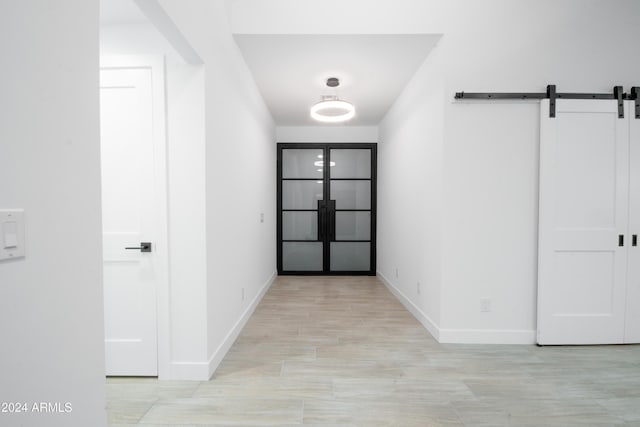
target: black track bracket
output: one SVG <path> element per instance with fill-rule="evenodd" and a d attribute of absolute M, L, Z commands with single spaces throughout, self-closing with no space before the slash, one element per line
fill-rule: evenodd
<path fill-rule="evenodd" d="M 551 118 L 555 118 L 556 116 L 556 102 L 557 96 L 556 89 L 556 85 L 548 85 L 546 95 L 549 100 L 549 117 Z"/>
<path fill-rule="evenodd" d="M 617 100 L 618 104 L 618 118 L 624 118 L 624 104 L 623 100 L 624 98 L 623 87 L 621 86 L 615 86 L 614 89 L 614 98 Z"/>
<path fill-rule="evenodd" d="M 635 108 L 635 117 L 636 119 L 640 119 L 640 87 L 635 86 L 631 88 L 630 94 L 627 94 L 626 99 L 635 101 L 634 102 Z"/>

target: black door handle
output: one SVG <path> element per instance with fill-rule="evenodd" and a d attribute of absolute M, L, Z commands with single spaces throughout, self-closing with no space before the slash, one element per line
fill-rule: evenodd
<path fill-rule="evenodd" d="M 331 241 L 335 241 L 335 217 L 336 213 L 335 206 L 335 200 L 324 201 L 318 200 L 318 216 L 317 220 L 318 234 L 318 241 L 323 241 L 327 240 Z"/>
<path fill-rule="evenodd" d="M 323 200 L 318 200 L 317 215 L 317 241 L 324 241 L 325 237 L 325 204 Z"/>
<path fill-rule="evenodd" d="M 140 252 L 152 252 L 152 243 L 150 242 L 141 242 L 139 247 L 125 247 L 126 250 L 140 250 Z"/>
<path fill-rule="evenodd" d="M 618 245 L 619 247 L 623 247 L 624 245 L 624 234 L 623 236 L 622 234 L 618 236 Z"/>
<path fill-rule="evenodd" d="M 336 200 L 329 200 L 328 204 L 329 216 L 329 240 L 332 241 L 336 240 Z"/>
<path fill-rule="evenodd" d="M 632 246 L 636 247 L 637 246 L 638 238 L 637 234 L 633 234 L 635 235 L 632 235 Z"/>

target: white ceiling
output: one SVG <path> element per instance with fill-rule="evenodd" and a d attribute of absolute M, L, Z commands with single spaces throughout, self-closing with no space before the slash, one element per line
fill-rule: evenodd
<path fill-rule="evenodd" d="M 136 4 L 131 0 L 100 0 L 100 23 L 104 25 L 129 24 L 139 24 L 148 22 L 146 17 L 142 13 Z"/>
<path fill-rule="evenodd" d="M 335 94 L 335 90 L 327 87 L 325 83 L 328 77 L 338 77 L 341 82 L 337 92 L 340 98 L 355 104 L 356 116 L 347 125 L 362 126 L 377 125 L 397 98 L 438 40 L 438 35 L 417 34 L 405 35 L 243 35 L 235 34 L 235 39 L 277 124 L 281 126 L 295 126 L 318 125 L 309 115 L 309 108 L 325 95 Z"/>
<path fill-rule="evenodd" d="M 335 95 L 354 104 L 356 108 L 356 117 L 346 124 L 353 126 L 365 126 L 378 124 L 436 43 L 440 35 L 423 34 L 365 35 L 290 35 L 236 34 L 234 37 L 256 81 L 260 91 L 277 125 L 284 126 L 319 125 L 309 117 L 309 108 L 321 99 L 322 95 Z M 149 22 L 133 0 L 100 0 L 100 20 L 103 25 L 116 24 L 139 24 Z M 327 77 L 338 77 L 341 83 L 337 91 L 326 86 Z"/>

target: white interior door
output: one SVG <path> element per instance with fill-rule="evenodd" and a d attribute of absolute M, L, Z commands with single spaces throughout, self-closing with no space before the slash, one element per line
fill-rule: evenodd
<path fill-rule="evenodd" d="M 623 343 L 624 336 L 627 260 L 627 246 L 619 247 L 619 235 L 627 236 L 629 179 L 629 109 L 624 119 L 618 119 L 617 100 L 557 100 L 555 118 L 549 118 L 549 100 L 543 100 L 541 110 L 538 311 L 538 344 L 590 344 Z"/>
<path fill-rule="evenodd" d="M 625 343 L 640 343 L 640 240 L 640 193 L 640 119 L 634 118 L 634 102 L 627 100 L 625 111 L 629 113 L 630 141 L 630 177 L 629 242 L 625 245 L 628 249 L 627 303 L 625 330 Z M 634 245 L 634 235 L 636 236 Z"/>
<path fill-rule="evenodd" d="M 101 114 L 102 197 L 103 213 L 105 328 L 106 375 L 117 375 L 156 376 L 158 372 L 158 363 L 156 283 L 157 278 L 154 243 L 158 232 L 154 196 L 156 192 L 154 177 L 154 156 L 151 70 L 147 68 L 124 68 L 120 69 L 102 69 L 100 77 Z M 127 249 L 127 247 L 139 247 L 142 242 L 152 242 L 152 252 Z"/>

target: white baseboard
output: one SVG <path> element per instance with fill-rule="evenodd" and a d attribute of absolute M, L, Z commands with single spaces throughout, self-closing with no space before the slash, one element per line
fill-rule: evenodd
<path fill-rule="evenodd" d="M 396 287 L 381 273 L 377 272 L 378 277 L 389 290 L 403 305 L 425 328 L 439 343 L 440 341 L 440 330 L 433 320 L 420 309 Z"/>
<path fill-rule="evenodd" d="M 210 379 L 219 365 L 222 361 L 233 344 L 257 307 L 258 305 L 277 277 L 277 273 L 273 272 L 271 276 L 262 286 L 260 290 L 223 341 L 214 352 L 207 363 L 207 371 L 205 380 Z"/>
<path fill-rule="evenodd" d="M 535 344 L 536 340 L 536 330 L 476 329 L 446 329 L 438 327 L 434 322 L 407 297 L 385 277 L 382 273 L 378 272 L 377 275 L 389 290 L 403 305 L 427 330 L 438 342 L 443 343 L 474 344 Z"/>
<path fill-rule="evenodd" d="M 235 341 L 245 325 L 268 290 L 278 275 L 274 272 L 266 282 L 262 286 L 260 290 L 243 313 L 230 332 L 228 333 L 223 342 L 216 350 L 207 362 L 172 362 L 170 365 L 171 371 L 169 379 L 182 380 L 205 381 L 209 380 Z"/>
<path fill-rule="evenodd" d="M 536 330 L 518 330 L 484 329 L 440 329 L 440 336 L 439 343 L 481 344 L 535 344 L 536 340 Z"/>

